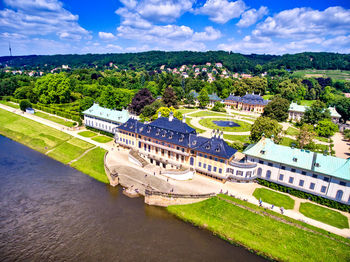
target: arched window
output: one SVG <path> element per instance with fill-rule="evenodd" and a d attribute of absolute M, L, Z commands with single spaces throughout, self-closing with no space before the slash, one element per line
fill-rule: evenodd
<path fill-rule="evenodd" d="M 337 201 L 341 201 L 342 200 L 343 192 L 342 190 L 338 190 L 336 194 L 336 199 Z"/>
<path fill-rule="evenodd" d="M 194 158 L 192 156 L 190 159 L 190 165 L 193 166 L 194 164 Z"/>
<path fill-rule="evenodd" d="M 266 173 L 266 178 L 269 179 L 271 178 L 271 170 L 267 170 Z"/>
<path fill-rule="evenodd" d="M 258 168 L 257 175 L 257 176 L 261 177 L 262 173 L 262 168 Z"/>

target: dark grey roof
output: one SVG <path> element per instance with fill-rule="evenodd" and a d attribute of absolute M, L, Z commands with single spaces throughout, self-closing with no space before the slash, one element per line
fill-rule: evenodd
<path fill-rule="evenodd" d="M 169 121 L 169 119 L 165 117 L 160 117 L 147 125 L 150 125 L 159 128 L 165 129 L 178 132 L 187 133 L 194 133 L 196 132 L 195 129 L 186 124 L 174 117 L 173 117 L 172 121 Z"/>
<path fill-rule="evenodd" d="M 271 101 L 267 100 L 265 100 L 259 95 L 251 94 L 247 94 L 242 97 L 231 95 L 225 99 L 225 103 L 226 102 L 230 101 L 241 102 L 245 104 L 258 105 L 266 105 Z"/>

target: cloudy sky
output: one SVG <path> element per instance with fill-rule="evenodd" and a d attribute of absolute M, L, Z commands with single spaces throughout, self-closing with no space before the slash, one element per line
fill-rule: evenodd
<path fill-rule="evenodd" d="M 215 50 L 223 50 L 243 53 L 274 54 L 295 53 L 305 51 L 324 51 L 350 53 L 350 0 L 197 0 L 98 0 L 0 0 L 0 56 L 9 54 L 8 46 L 11 42 L 13 55 L 87 53 L 108 53 L 135 52 L 151 50 L 194 50 L 198 51 Z"/>

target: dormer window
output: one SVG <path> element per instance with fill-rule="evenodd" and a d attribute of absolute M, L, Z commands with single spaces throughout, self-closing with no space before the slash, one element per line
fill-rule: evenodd
<path fill-rule="evenodd" d="M 157 131 L 156 133 L 157 137 L 159 135 L 159 131 Z"/>
<path fill-rule="evenodd" d="M 180 137 L 179 140 L 181 143 L 183 141 L 183 137 Z"/>
<path fill-rule="evenodd" d="M 143 131 L 143 127 L 142 127 L 139 129 L 141 133 Z"/>
<path fill-rule="evenodd" d="M 162 137 L 165 137 L 165 131 L 162 135 Z"/>
<path fill-rule="evenodd" d="M 216 152 L 220 152 L 220 148 L 219 147 L 215 149 Z"/>
<path fill-rule="evenodd" d="M 170 134 L 169 139 L 172 139 L 174 137 L 171 135 Z"/>
<path fill-rule="evenodd" d="M 316 167 L 320 167 L 320 164 L 318 163 L 314 163 L 315 168 Z"/>
<path fill-rule="evenodd" d="M 206 148 L 208 151 L 210 149 L 210 145 L 206 145 L 205 149 Z"/>
<path fill-rule="evenodd" d="M 265 150 L 261 150 L 260 152 L 261 154 L 265 154 Z"/>
<path fill-rule="evenodd" d="M 196 145 L 197 141 L 195 140 L 191 143 L 194 145 Z"/>
<path fill-rule="evenodd" d="M 294 157 L 293 160 L 293 162 L 297 162 L 297 158 Z"/>

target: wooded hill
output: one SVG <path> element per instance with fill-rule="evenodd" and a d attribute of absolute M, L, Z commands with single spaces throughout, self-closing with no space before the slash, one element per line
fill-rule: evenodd
<path fill-rule="evenodd" d="M 183 65 L 200 65 L 208 62 L 213 63 L 220 62 L 228 69 L 233 72 L 245 73 L 254 72 L 256 65 L 261 64 L 263 70 L 276 69 L 285 68 L 283 69 L 297 70 L 314 68 L 315 69 L 331 69 L 350 70 L 350 54 L 344 54 L 320 52 L 321 53 L 307 52 L 296 54 L 286 54 L 281 56 L 273 55 L 259 55 L 255 54 L 247 55 L 236 53 L 220 51 L 197 52 L 187 51 L 170 52 L 160 51 L 150 51 L 139 53 L 105 54 L 92 54 L 78 55 L 74 54 L 68 55 L 50 55 L 8 56 L 0 57 L 0 67 L 9 66 L 15 68 L 50 70 L 56 67 L 64 64 L 73 69 L 78 68 L 88 68 L 93 67 L 102 68 L 108 66 L 110 62 L 122 69 L 143 70 L 157 70 L 162 65 L 173 68 Z"/>

